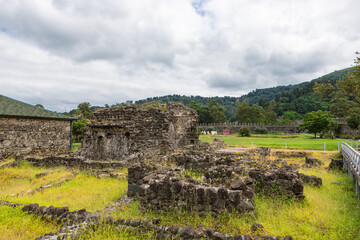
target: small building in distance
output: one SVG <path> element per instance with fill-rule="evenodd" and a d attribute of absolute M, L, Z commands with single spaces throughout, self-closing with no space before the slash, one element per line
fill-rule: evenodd
<path fill-rule="evenodd" d="M 38 153 L 63 151 L 71 148 L 71 124 L 74 118 L 38 107 L 15 100 L 6 96 L 0 95 L 0 159 L 11 157 L 18 157 Z"/>
<path fill-rule="evenodd" d="M 180 103 L 169 103 L 164 106 L 146 109 L 142 109 L 138 107 L 129 106 L 99 109 L 94 112 L 95 120 L 84 127 L 81 151 L 81 156 L 91 159 L 121 159 L 132 154 L 141 153 L 148 155 L 163 154 L 179 149 L 189 145 L 195 145 L 199 143 L 197 125 L 198 127 L 197 116 L 195 110 L 189 108 Z"/>

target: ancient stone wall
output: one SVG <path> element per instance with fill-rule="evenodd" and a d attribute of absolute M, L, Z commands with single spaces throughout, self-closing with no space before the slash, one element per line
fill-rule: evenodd
<path fill-rule="evenodd" d="M 165 109 L 152 108 L 145 110 L 135 107 L 111 108 L 102 109 L 95 112 L 95 120 L 93 121 L 84 128 L 81 155 L 87 158 L 94 159 L 121 159 L 135 153 L 154 154 L 163 154 L 183 147 L 187 145 L 198 144 L 197 119 L 197 115 L 195 111 L 177 103 L 168 103 Z"/>
<path fill-rule="evenodd" d="M 132 197 L 138 196 L 142 207 L 148 209 L 160 210 L 167 211 L 175 208 L 201 212 L 204 211 L 211 211 L 217 213 L 225 210 L 242 212 L 254 210 L 254 192 L 252 182 L 250 185 L 242 184 L 234 185 L 229 189 L 220 186 L 216 187 L 205 183 L 201 183 L 199 180 L 188 177 L 184 180 L 179 174 L 180 169 L 174 169 L 170 168 L 162 169 L 159 167 L 142 164 L 138 164 L 131 166 L 128 170 L 128 180 L 129 184 L 128 191 L 128 195 Z"/>
<path fill-rule="evenodd" d="M 66 120 L 30 118 L 0 117 L 0 158 L 5 158 L 11 156 L 23 156 L 28 154 L 60 151 L 67 150 L 70 146 L 70 121 Z"/>
<path fill-rule="evenodd" d="M 254 123 L 250 124 L 242 124 L 235 122 L 230 122 L 232 123 L 214 124 L 203 124 L 199 126 L 201 129 L 206 131 L 208 128 L 212 128 L 216 131 L 221 132 L 225 129 L 230 129 L 232 134 L 233 133 L 238 133 L 241 127 L 242 128 L 249 128 L 251 132 L 255 130 L 255 128 L 265 128 L 269 131 L 278 132 L 276 131 L 287 132 L 293 132 L 293 133 L 297 132 L 296 126 L 298 125 L 294 124 L 287 124 L 283 125 L 275 124 L 258 124 Z"/>
<path fill-rule="evenodd" d="M 231 133 L 238 133 L 241 127 L 242 128 L 249 128 L 252 132 L 257 128 L 265 128 L 269 131 L 274 132 L 289 132 L 294 133 L 298 132 L 296 127 L 303 121 L 299 121 L 293 124 L 269 124 L 249 123 L 245 123 L 229 122 L 220 124 L 216 123 L 208 124 L 200 124 L 199 128 L 200 127 L 202 131 L 208 131 L 207 129 L 211 128 L 212 129 L 220 133 L 225 129 L 230 129 Z M 359 134 L 360 130 L 356 129 L 352 129 L 346 124 L 345 120 L 333 119 L 335 121 L 340 123 L 338 131 L 339 134 Z"/>

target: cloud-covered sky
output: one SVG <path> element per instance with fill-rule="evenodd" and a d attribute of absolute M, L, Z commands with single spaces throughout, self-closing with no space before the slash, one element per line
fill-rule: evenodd
<path fill-rule="evenodd" d="M 355 57 L 354 52 L 360 50 L 360 1 L 356 0 L 256 0 L 143 0 L 139 1 L 117 0 L 22 0 L 0 1 L 0 94 L 32 104 L 42 104 L 48 109 L 58 111 L 68 111 L 85 101 L 95 105 L 111 104 L 170 94 L 213 96 L 239 96 L 255 89 L 298 83 L 311 80 L 329 72 L 351 66 Z"/>

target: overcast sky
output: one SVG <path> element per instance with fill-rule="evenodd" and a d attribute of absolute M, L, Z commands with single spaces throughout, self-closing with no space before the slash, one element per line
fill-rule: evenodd
<path fill-rule="evenodd" d="M 0 94 L 32 104 L 42 104 L 48 109 L 62 112 L 70 110 L 85 101 L 98 106 L 171 94 L 213 96 L 239 96 L 255 89 L 305 82 L 335 70 L 351 66 L 355 57 L 354 51 L 360 51 L 360 0 L 354 0 L 222 0 L 56 0 L 52 1 L 42 0 L 16 1 L 0 0 Z"/>

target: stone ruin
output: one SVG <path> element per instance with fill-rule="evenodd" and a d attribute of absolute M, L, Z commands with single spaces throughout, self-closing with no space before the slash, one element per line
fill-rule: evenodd
<path fill-rule="evenodd" d="M 228 211 L 248 212 L 254 210 L 254 191 L 252 181 L 248 181 L 248 184 L 238 181 L 232 184 L 230 189 L 222 186 L 213 186 L 202 182 L 189 176 L 181 177 L 181 168 L 164 167 L 160 165 L 154 166 L 143 164 L 135 164 L 128 169 L 128 195 L 131 197 L 139 197 L 141 206 L 145 209 L 150 209 L 166 211 L 174 209 L 184 209 L 192 211 L 200 212 L 204 211 L 217 213 L 222 212 L 226 209 Z"/>
<path fill-rule="evenodd" d="M 94 112 L 95 119 L 84 128 L 82 146 L 80 152 L 81 156 L 90 159 L 122 159 L 134 154 L 143 154 L 148 155 L 165 154 L 182 148 L 188 145 L 195 145 L 199 143 L 197 126 L 198 126 L 196 112 L 180 103 L 167 103 L 165 108 L 152 108 L 145 110 L 135 107 L 130 106 L 119 108 L 110 108 L 100 109 Z"/>

